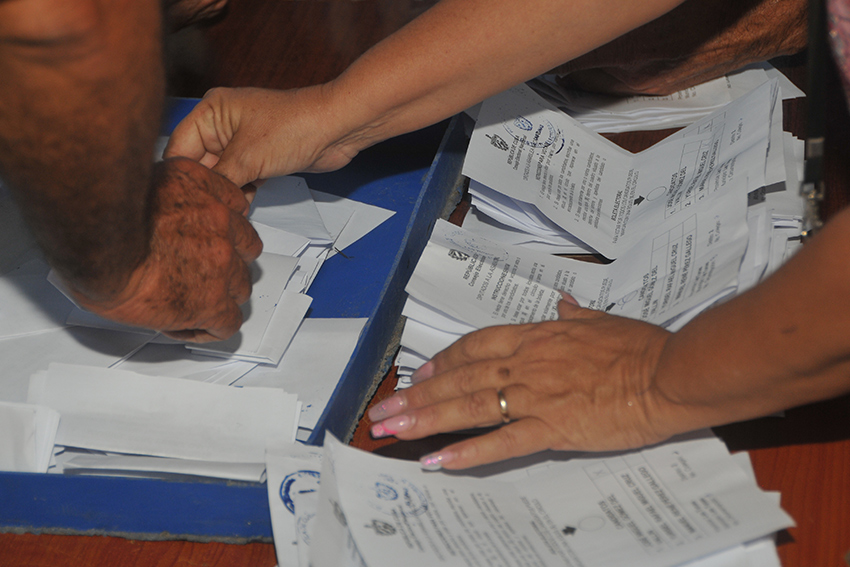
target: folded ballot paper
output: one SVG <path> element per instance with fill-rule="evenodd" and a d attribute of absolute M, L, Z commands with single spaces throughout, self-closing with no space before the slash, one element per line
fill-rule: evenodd
<path fill-rule="evenodd" d="M 303 319 L 311 300 L 308 289 L 324 260 L 348 246 L 393 215 L 392 211 L 310 189 L 302 178 L 288 177 L 270 180 L 262 186 L 251 208 L 251 220 L 264 242 L 264 252 L 251 269 L 255 281 L 251 299 L 243 308 L 245 323 L 239 333 L 228 341 L 195 345 L 168 340 L 151 332 L 119 326 L 79 309 L 49 281 L 49 269 L 5 190 L 0 186 L 0 235 L 6 245 L 0 251 L 0 354 L 6 365 L 0 385 L 0 402 L 13 403 L 13 408 L 0 410 L 4 423 L 0 469 L 19 470 L 20 463 L 43 472 L 52 453 L 50 472 L 155 476 L 185 474 L 258 481 L 264 476 L 264 448 L 252 450 L 250 458 L 233 451 L 229 459 L 169 450 L 168 435 L 154 431 L 153 439 L 100 439 L 78 426 L 101 416 L 98 409 L 77 397 L 40 399 L 38 411 L 32 410 L 31 376 L 50 377 L 51 363 L 93 369 L 90 378 L 79 383 L 83 393 L 92 387 L 91 377 L 134 376 L 134 381 L 159 385 L 163 395 L 195 387 L 206 395 L 257 397 L 299 399 L 290 430 L 282 439 L 307 438 L 320 417 L 357 344 L 366 319 Z M 63 415 L 55 455 L 52 437 L 42 435 L 53 411 Z M 182 409 L 165 404 L 159 412 L 176 411 L 179 418 Z M 80 402 L 73 409 L 61 403 Z M 68 411 L 77 417 L 66 420 Z"/>
<path fill-rule="evenodd" d="M 318 567 L 404 565 L 489 566 L 649 566 L 730 567 L 779 566 L 771 534 L 794 523 L 780 508 L 776 494 L 762 492 L 755 483 L 746 454 L 731 456 L 721 441 L 707 434 L 672 441 L 643 450 L 599 455 L 549 452 L 469 471 L 451 472 L 423 472 L 418 463 L 388 459 L 350 448 L 327 436 L 323 456 L 312 449 L 284 453 L 270 452 L 267 458 L 270 505 L 280 567 Z"/>
<path fill-rule="evenodd" d="M 294 442 L 298 416 L 297 396 L 275 388 L 235 388 L 180 379 L 148 376 L 126 371 L 52 363 L 46 371 L 37 373 L 30 378 L 27 402 L 52 408 L 62 416 L 55 440 L 57 445 L 108 452 L 229 463 L 263 463 L 267 447 Z"/>
<path fill-rule="evenodd" d="M 780 72 L 767 62 L 760 62 L 724 76 L 665 96 L 654 96 L 640 95 L 627 97 L 598 94 L 563 86 L 569 81 L 563 81 L 554 75 L 544 75 L 528 83 L 539 93 L 559 108 L 592 130 L 599 132 L 618 132 L 672 128 L 686 126 L 774 78 L 780 83 L 783 99 L 801 98 L 805 94 Z"/>

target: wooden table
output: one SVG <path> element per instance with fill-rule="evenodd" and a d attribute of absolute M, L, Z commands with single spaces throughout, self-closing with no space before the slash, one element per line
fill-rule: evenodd
<path fill-rule="evenodd" d="M 172 93 L 187 96 L 201 96 L 207 88 L 218 85 L 290 88 L 319 83 L 333 78 L 369 47 L 431 5 L 436 0 L 232 0 L 227 15 L 205 29 L 184 32 L 171 41 L 180 61 L 174 64 Z M 798 526 L 780 534 L 778 551 L 785 567 L 846 566 L 844 557 L 850 550 L 850 396 L 788 411 L 784 418 L 770 417 L 716 429 L 732 450 L 750 450 L 760 487 L 782 492 L 782 505 L 795 519 Z M 135 541 L 112 537 L 17 534 L 1 534 L 0 539 L 0 564 L 4 567 L 136 566 L 141 567 L 237 566 L 270 567 L 276 564 L 273 545 L 265 543 L 239 545 L 177 541 Z M 830 190 L 823 210 L 831 215 L 848 201 L 846 193 L 840 190 L 850 181 L 850 161 L 845 158 L 850 142 L 850 120 L 833 77 L 828 115 L 830 119 L 827 179 Z M 376 442 L 369 437 L 367 424 L 360 425 L 351 444 L 386 454 L 414 458 L 452 440 L 450 435 L 414 443 Z M 612 139 L 629 149 L 636 150 L 648 146 L 670 132 L 619 135 Z M 786 104 L 785 127 L 802 136 L 806 119 L 801 103 Z M 804 72 L 801 58 L 782 61 L 785 71 L 802 87 Z M 375 401 L 391 394 L 395 379 L 391 373 L 377 392 Z"/>

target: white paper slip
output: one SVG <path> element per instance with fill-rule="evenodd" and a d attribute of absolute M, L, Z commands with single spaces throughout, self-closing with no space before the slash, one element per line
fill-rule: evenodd
<path fill-rule="evenodd" d="M 331 213 L 337 209 L 347 210 L 351 213 L 343 227 L 337 233 L 338 235 L 333 246 L 338 250 L 344 250 L 348 246 L 363 237 L 395 214 L 393 211 L 372 205 L 348 199 L 331 194 L 314 190 L 310 190 L 326 226 L 331 226 Z"/>
<path fill-rule="evenodd" d="M 298 258 L 263 253 L 251 267 L 255 278 L 250 300 L 241 307 L 244 319 L 242 326 L 236 334 L 227 340 L 200 344 L 192 343 L 185 346 L 192 351 L 265 364 L 277 364 L 298 327 L 312 300 L 303 294 L 283 291 L 298 262 Z"/>
<path fill-rule="evenodd" d="M 53 450 L 55 438 L 60 418 L 59 413 L 45 406 L 19 403 L 0 402 L 0 471 L 42 473 L 47 472 Z"/>
<path fill-rule="evenodd" d="M 101 367 L 108 367 L 144 345 L 150 340 L 149 336 L 132 333 L 115 333 L 103 330 L 78 327 L 70 327 L 37 334 L 0 340 L 0 358 L 3 362 L 3 378 L 0 382 L 0 400 L 18 402 L 26 402 L 27 392 L 30 375 L 46 369 L 51 362 L 60 362 Z"/>
<path fill-rule="evenodd" d="M 311 242 L 308 238 L 282 230 L 278 228 L 271 227 L 256 221 L 251 222 L 263 243 L 263 251 L 266 252 L 286 256 L 292 256 L 296 257 L 300 255 Z"/>
<path fill-rule="evenodd" d="M 542 214 L 569 233 L 608 258 L 617 258 L 658 225 L 693 214 L 707 203 L 728 194 L 748 192 L 764 185 L 765 164 L 771 127 L 771 110 L 779 111 L 777 84 L 771 81 L 637 155 L 627 152 L 549 105 L 523 84 L 484 101 L 462 170 L 465 175 L 513 199 L 534 205 Z"/>
<path fill-rule="evenodd" d="M 363 318 L 319 319 L 306 318 L 302 323 L 285 353 L 277 366 L 260 365 L 238 380 L 235 385 L 242 387 L 264 387 L 281 388 L 287 392 L 297 395 L 302 404 L 299 427 L 312 430 L 324 411 L 330 398 L 351 358 L 367 319 Z"/>
<path fill-rule="evenodd" d="M 285 176 L 268 179 L 259 187 L 251 206 L 249 219 L 287 232 L 305 237 L 317 244 L 330 244 L 333 239 L 326 229 L 306 182 L 302 177 Z"/>
<path fill-rule="evenodd" d="M 348 447 L 327 437 L 316 533 L 330 533 L 328 525 L 338 520 L 324 511 L 334 506 L 324 501 L 334 495 L 325 472 L 331 460 L 339 507 L 358 550 L 369 567 L 395 566 L 402 560 L 407 567 L 460 566 L 544 566 L 669 567 L 706 556 L 793 525 L 792 521 L 767 494 L 760 491 L 734 462 L 720 442 L 711 439 L 673 443 L 605 458 L 577 459 L 563 463 L 554 471 L 542 472 L 525 481 L 509 482 L 422 471 L 417 463 L 387 459 Z M 325 557 L 314 552 L 312 558 L 316 567 L 332 567 Z"/>
<path fill-rule="evenodd" d="M 278 567 L 308 567 L 307 559 L 312 538 L 312 529 L 316 513 L 323 453 L 321 449 L 295 444 L 289 446 L 268 449 L 266 463 L 269 504 Z"/>
<path fill-rule="evenodd" d="M 62 461 L 63 474 L 78 474 L 108 476 L 121 476 L 139 478 L 170 478 L 176 475 L 185 476 L 195 476 L 252 482 L 262 482 L 265 477 L 265 463 L 229 463 L 169 458 L 114 454 L 88 454 L 82 453 Z"/>
<path fill-rule="evenodd" d="M 41 274 L 18 275 L 13 273 L 0 277 L 0 339 L 36 333 L 66 327 L 65 319 L 74 305 Z"/>
<path fill-rule="evenodd" d="M 28 400 L 54 409 L 63 415 L 56 442 L 61 445 L 132 454 L 225 462 L 263 463 L 267 445 L 293 441 L 297 416 L 297 398 L 278 389 L 243 389 L 179 379 L 147 376 L 115 369 L 102 369 L 52 363 L 47 371 L 34 375 L 30 381 Z"/>
<path fill-rule="evenodd" d="M 708 300 L 735 283 L 748 238 L 743 194 L 739 202 L 725 211 L 722 232 L 716 228 L 723 204 L 716 203 L 718 208 L 704 210 L 676 224 L 658 227 L 659 232 L 648 236 L 620 259 L 605 265 L 558 257 L 489 241 L 439 219 L 405 290 L 420 303 L 477 328 L 500 324 L 536 322 L 556 319 L 561 290 L 570 293 L 582 306 L 658 324 L 663 323 Z"/>

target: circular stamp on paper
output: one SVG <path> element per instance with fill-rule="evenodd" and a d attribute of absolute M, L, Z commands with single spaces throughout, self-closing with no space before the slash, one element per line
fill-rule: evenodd
<path fill-rule="evenodd" d="M 423 491 L 407 479 L 396 479 L 390 475 L 381 474 L 373 485 L 371 497 L 369 501 L 370 506 L 383 513 L 391 515 L 394 510 L 398 510 L 403 516 L 418 516 L 426 512 L 428 508 L 428 501 Z"/>
<path fill-rule="evenodd" d="M 492 242 L 482 242 L 480 238 L 462 229 L 449 229 L 443 236 L 447 243 L 453 246 L 449 251 L 449 256 L 454 259 L 464 261 L 468 259 L 469 255 L 475 254 L 488 256 L 500 261 L 508 257 L 508 253 L 504 248 L 498 247 Z"/>
<path fill-rule="evenodd" d="M 511 121 L 504 121 L 503 126 L 508 135 L 519 141 L 522 140 L 526 146 L 537 148 L 547 148 L 562 140 L 563 136 L 560 130 L 551 122 L 545 118 L 527 117 L 522 115 L 518 115 Z"/>
<path fill-rule="evenodd" d="M 289 512 L 295 514 L 295 507 L 293 499 L 295 495 L 318 491 L 320 479 L 320 472 L 312 470 L 300 470 L 286 476 L 281 483 L 280 490 L 280 498 Z"/>

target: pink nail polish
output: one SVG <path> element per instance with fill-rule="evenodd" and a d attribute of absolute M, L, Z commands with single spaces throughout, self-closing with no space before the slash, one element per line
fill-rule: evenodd
<path fill-rule="evenodd" d="M 432 361 L 428 361 L 412 373 L 411 378 L 411 382 L 414 384 L 418 383 L 433 377 L 434 373 L 434 365 Z"/>
<path fill-rule="evenodd" d="M 390 435 L 384 428 L 381 423 L 377 423 L 372 425 L 370 432 L 372 437 L 376 439 L 382 438 L 386 437 Z"/>
<path fill-rule="evenodd" d="M 397 414 L 404 410 L 406 402 L 403 396 L 399 394 L 395 394 L 370 409 L 368 413 L 370 420 L 377 422 Z"/>
<path fill-rule="evenodd" d="M 443 452 L 433 453 L 425 456 L 420 459 L 420 464 L 423 469 L 429 471 L 436 471 L 441 469 L 446 464 L 450 463 L 455 457 L 454 453 L 447 451 L 441 451 Z"/>
<path fill-rule="evenodd" d="M 402 415 L 389 418 L 379 424 L 385 433 L 392 435 L 408 430 L 414 425 L 415 420 L 410 416 Z"/>

